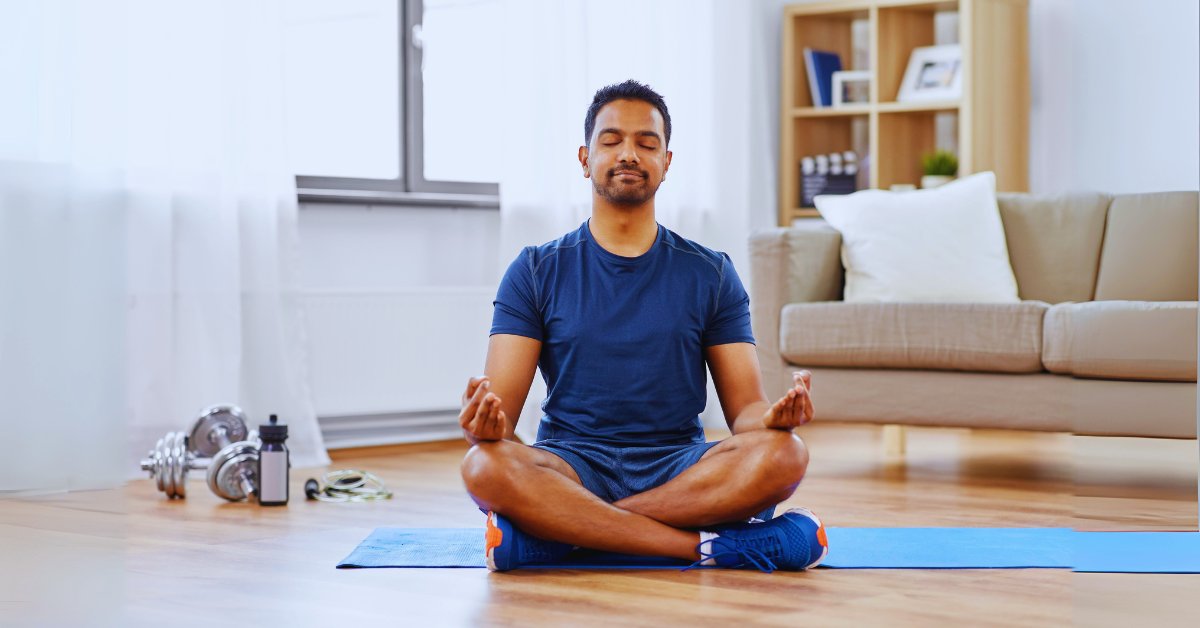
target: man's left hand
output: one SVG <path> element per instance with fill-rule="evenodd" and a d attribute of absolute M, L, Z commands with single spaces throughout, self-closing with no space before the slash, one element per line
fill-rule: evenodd
<path fill-rule="evenodd" d="M 814 411 L 811 396 L 811 372 L 804 370 L 793 372 L 794 386 L 785 395 L 769 408 L 763 418 L 764 426 L 771 429 L 791 430 L 812 420 Z"/>

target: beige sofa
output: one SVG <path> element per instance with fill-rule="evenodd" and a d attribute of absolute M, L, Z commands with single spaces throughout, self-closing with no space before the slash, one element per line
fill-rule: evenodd
<path fill-rule="evenodd" d="M 1026 195 L 1000 195 L 999 206 L 1021 302 L 1012 304 L 932 303 L 842 303 L 841 235 L 820 219 L 753 235 L 751 242 L 751 312 L 767 393 L 774 399 L 789 386 L 791 371 L 800 366 L 814 371 L 814 396 L 820 420 L 890 424 L 1001 428 L 1172 438 L 1196 438 L 1198 195 L 1194 191 L 1128 195 L 1077 194 L 1043 198 Z"/>

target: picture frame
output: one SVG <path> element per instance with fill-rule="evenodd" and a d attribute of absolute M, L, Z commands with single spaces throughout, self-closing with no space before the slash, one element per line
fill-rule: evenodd
<path fill-rule="evenodd" d="M 912 52 L 896 98 L 897 102 L 912 102 L 961 99 L 963 67 L 961 46 L 957 44 L 941 45 L 915 48 Z"/>
<path fill-rule="evenodd" d="M 863 70 L 857 71 L 837 71 L 832 74 L 832 107 L 838 107 L 857 104 L 866 104 L 870 102 L 870 94 L 871 72 Z"/>

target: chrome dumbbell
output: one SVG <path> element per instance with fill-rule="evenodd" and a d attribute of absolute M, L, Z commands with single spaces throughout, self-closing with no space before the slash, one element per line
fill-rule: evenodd
<path fill-rule="evenodd" d="M 147 459 L 141 460 L 141 468 L 149 473 L 157 482 L 157 487 L 171 498 L 186 498 L 186 479 L 189 470 L 206 470 L 208 487 L 218 496 L 231 501 L 239 501 L 255 494 L 258 453 L 257 433 L 248 430 L 244 413 L 236 405 L 218 404 L 205 409 L 193 425 L 189 433 L 171 432 L 159 440 Z"/>
<path fill-rule="evenodd" d="M 182 432 L 169 432 L 164 437 L 159 439 L 146 458 L 141 461 L 141 469 L 149 472 L 152 479 L 156 480 L 156 487 L 170 498 L 186 498 L 186 482 L 188 471 L 196 469 L 207 469 L 209 459 L 198 459 L 188 451 L 188 437 Z"/>
<path fill-rule="evenodd" d="M 197 457 L 204 458 L 214 457 L 224 448 L 231 444 L 247 440 L 249 435 L 245 414 L 239 407 L 228 404 L 219 404 L 207 407 L 195 421 L 187 439 L 189 451 Z"/>
<path fill-rule="evenodd" d="M 207 482 L 210 489 L 216 494 L 230 501 L 238 501 L 257 495 L 259 450 L 260 444 L 255 441 L 239 441 L 222 448 L 212 459 L 207 469 Z"/>
<path fill-rule="evenodd" d="M 198 455 L 213 457 L 207 467 L 207 483 L 211 491 L 225 499 L 232 501 L 239 501 L 256 494 L 259 447 L 257 433 L 248 429 L 244 412 L 236 406 L 225 404 L 218 404 L 205 409 L 193 427 L 189 440 L 192 451 Z"/>

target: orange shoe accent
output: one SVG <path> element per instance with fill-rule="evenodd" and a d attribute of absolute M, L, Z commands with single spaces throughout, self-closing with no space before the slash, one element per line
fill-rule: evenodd
<path fill-rule="evenodd" d="M 828 548 L 828 543 L 825 529 L 822 524 L 818 529 L 817 534 L 817 538 L 822 547 Z"/>
<path fill-rule="evenodd" d="M 503 542 L 503 531 L 493 524 L 493 513 L 489 512 L 487 520 L 487 526 L 485 534 L 485 544 L 486 550 L 490 552 L 494 548 L 498 547 Z"/>

